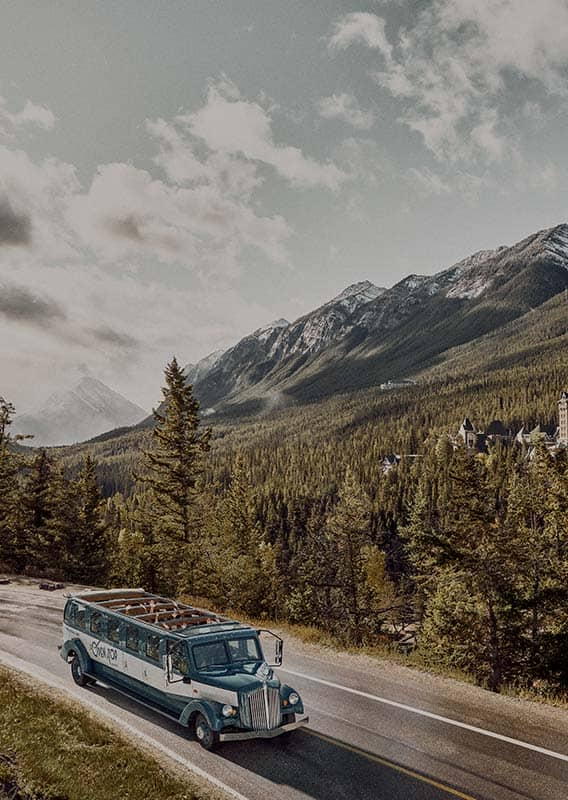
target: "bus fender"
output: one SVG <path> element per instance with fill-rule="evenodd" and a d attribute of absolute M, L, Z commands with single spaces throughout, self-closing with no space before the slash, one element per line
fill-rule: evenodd
<path fill-rule="evenodd" d="M 206 718 L 210 726 L 213 730 L 218 731 L 222 728 L 222 720 L 219 713 L 215 708 L 215 704 L 209 702 L 205 700 L 190 700 L 183 709 L 179 717 L 179 722 L 183 725 L 187 727 L 191 724 L 191 719 L 196 713 L 201 712 Z"/>
<path fill-rule="evenodd" d="M 76 638 L 65 642 L 61 649 L 61 657 L 67 662 L 71 660 L 72 654 L 77 656 L 81 665 L 82 672 L 89 674 L 92 670 L 92 662 L 85 647 L 80 639 Z"/>

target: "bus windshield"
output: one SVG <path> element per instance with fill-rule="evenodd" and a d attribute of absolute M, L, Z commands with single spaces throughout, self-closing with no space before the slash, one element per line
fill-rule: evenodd
<path fill-rule="evenodd" d="M 247 637 L 229 638 L 193 646 L 193 656 L 198 670 L 223 669 L 228 669 L 239 664 L 254 663 L 263 661 L 263 656 L 257 639 L 253 636 Z"/>

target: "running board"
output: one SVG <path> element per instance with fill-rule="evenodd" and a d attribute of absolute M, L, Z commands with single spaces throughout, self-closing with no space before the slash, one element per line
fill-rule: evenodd
<path fill-rule="evenodd" d="M 128 699 L 132 700 L 137 703 L 156 713 L 160 714 L 168 719 L 181 725 L 179 717 L 173 715 L 166 712 L 159 707 L 138 698 L 138 696 L 132 693 L 127 692 L 118 688 L 113 684 L 106 683 L 99 678 L 89 673 L 83 673 L 88 677 L 94 680 L 98 685 L 108 689 L 121 695 Z"/>

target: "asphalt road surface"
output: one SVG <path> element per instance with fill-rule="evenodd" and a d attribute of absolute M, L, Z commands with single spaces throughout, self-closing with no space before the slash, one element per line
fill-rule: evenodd
<path fill-rule="evenodd" d="M 61 641 L 63 591 L 45 592 L 29 582 L 0 585 L 0 662 L 21 670 L 83 701 L 155 751 L 157 757 L 169 758 L 207 778 L 237 800 L 300 800 L 451 800 L 568 800 L 568 712 L 497 696 L 473 687 L 357 656 L 337 654 L 287 640 L 280 678 L 300 691 L 310 718 L 309 726 L 294 733 L 288 740 L 261 740 L 227 743 L 211 754 L 187 737 L 184 729 L 106 686 L 80 689 L 73 684 L 69 669 L 56 650 Z"/>

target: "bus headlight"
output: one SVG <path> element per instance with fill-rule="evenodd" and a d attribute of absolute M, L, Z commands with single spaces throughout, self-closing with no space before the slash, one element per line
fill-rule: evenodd
<path fill-rule="evenodd" d="M 288 697 L 289 704 L 292 705 L 296 705 L 300 700 L 299 694 L 295 692 L 291 692 Z"/>
<path fill-rule="evenodd" d="M 221 712 L 223 716 L 227 718 L 236 715 L 236 710 L 232 705 L 226 704 L 225 703 L 222 708 Z"/>

